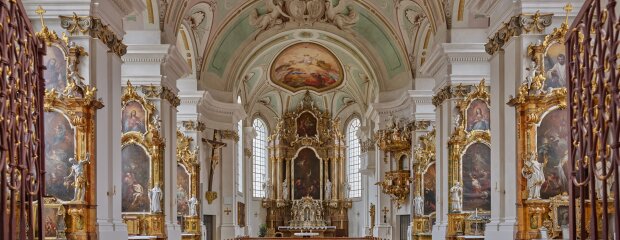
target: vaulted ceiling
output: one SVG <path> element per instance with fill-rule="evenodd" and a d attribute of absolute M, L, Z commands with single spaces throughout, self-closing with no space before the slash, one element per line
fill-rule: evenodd
<path fill-rule="evenodd" d="M 145 0 L 147 4 L 147 13 L 144 20 L 159 24 L 163 33 L 163 42 L 175 42 L 192 67 L 192 74 L 199 79 L 199 88 L 213 92 L 213 97 L 226 96 L 221 101 L 233 102 L 237 95 L 241 95 L 248 109 L 257 104 L 268 107 L 277 114 L 290 108 L 303 96 L 303 92 L 285 91 L 271 83 L 269 71 L 271 63 L 278 53 L 288 46 L 298 42 L 313 42 L 325 47 L 334 53 L 344 67 L 345 77 L 344 84 L 336 89 L 340 91 L 314 92 L 314 98 L 323 100 L 323 107 L 335 112 L 349 105 L 356 105 L 362 110 L 375 101 L 378 93 L 412 89 L 412 81 L 415 69 L 419 69 L 438 34 L 444 34 L 456 17 L 462 17 L 463 0 L 327 0 L 328 4 L 321 0 Z M 305 10 L 306 16 L 315 10 L 320 14 L 315 20 L 296 21 L 293 2 L 304 2 L 308 6 Z M 270 19 L 263 17 L 279 7 L 289 17 L 275 16 Z M 312 3 L 317 4 L 311 9 Z"/>

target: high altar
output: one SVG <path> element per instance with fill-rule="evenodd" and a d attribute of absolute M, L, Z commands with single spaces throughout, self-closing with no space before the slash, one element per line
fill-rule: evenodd
<path fill-rule="evenodd" d="M 345 179 L 345 148 L 344 136 L 341 131 L 339 119 L 332 120 L 330 113 L 322 111 L 315 106 L 311 95 L 307 92 L 296 110 L 286 113 L 283 118 L 279 120 L 274 133 L 269 137 L 270 165 L 266 182 L 264 186 L 265 196 L 262 202 L 262 206 L 267 209 L 267 236 L 291 236 L 299 232 L 316 232 L 323 236 L 348 236 L 348 222 L 347 211 L 351 206 L 351 201 L 348 197 L 349 186 Z"/>

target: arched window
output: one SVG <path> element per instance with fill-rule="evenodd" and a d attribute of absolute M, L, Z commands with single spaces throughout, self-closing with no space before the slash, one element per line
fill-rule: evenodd
<path fill-rule="evenodd" d="M 354 118 L 348 124 L 346 133 L 348 149 L 347 155 L 348 159 L 347 164 L 347 181 L 351 188 L 349 194 L 350 198 L 361 197 L 361 185 L 360 162 L 360 155 L 361 149 L 359 139 L 357 133 L 360 127 L 360 121 L 358 118 Z"/>
<path fill-rule="evenodd" d="M 244 193 L 243 192 L 243 185 L 244 187 L 243 180 L 243 120 L 238 121 L 238 127 L 237 131 L 239 136 L 239 141 L 237 144 L 237 151 L 238 149 L 237 157 L 238 155 L 237 162 L 237 182 L 238 192 Z M 236 103 L 241 104 L 242 102 L 241 98 L 239 95 Z"/>
<path fill-rule="evenodd" d="M 253 127 L 256 131 L 256 135 L 252 142 L 253 152 L 253 180 L 253 184 L 252 188 L 253 196 L 259 198 L 265 197 L 265 193 L 262 186 L 265 181 L 267 170 L 268 146 L 267 137 L 268 133 L 266 125 L 264 121 L 259 118 L 253 119 Z"/>

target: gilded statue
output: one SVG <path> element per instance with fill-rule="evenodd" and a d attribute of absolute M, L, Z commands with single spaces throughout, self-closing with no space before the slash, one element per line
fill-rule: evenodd
<path fill-rule="evenodd" d="M 74 177 L 73 185 L 74 189 L 74 197 L 72 201 L 77 202 L 84 202 L 84 200 L 86 189 L 87 184 L 88 186 L 87 180 L 85 174 L 85 169 L 84 165 L 90 163 L 90 154 L 87 152 L 85 160 L 77 160 L 74 158 L 69 158 L 69 161 L 72 165 L 70 170 L 70 174 L 64 179 L 67 181 L 72 177 Z M 66 185 L 69 182 L 65 182 Z"/>
<path fill-rule="evenodd" d="M 540 190 L 542 185 L 545 181 L 544 173 L 543 172 L 544 164 L 538 162 L 537 158 L 535 153 L 529 153 L 527 161 L 524 162 L 524 166 L 522 169 L 522 174 L 527 180 L 528 195 L 528 199 L 540 199 Z"/>

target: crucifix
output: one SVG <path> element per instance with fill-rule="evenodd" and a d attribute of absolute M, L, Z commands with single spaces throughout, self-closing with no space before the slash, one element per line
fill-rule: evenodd
<path fill-rule="evenodd" d="M 226 214 L 227 215 L 229 215 L 231 212 L 231 210 L 227 207 L 224 211 Z"/>
<path fill-rule="evenodd" d="M 382 211 L 384 215 L 383 214 L 384 222 L 385 223 L 387 223 L 387 214 L 389 211 L 390 210 L 386 207 L 384 207 Z"/>
<path fill-rule="evenodd" d="M 209 172 L 208 193 L 212 193 L 212 186 L 214 174 L 215 169 L 219 163 L 221 159 L 221 148 L 226 146 L 226 143 L 220 142 L 220 134 L 219 130 L 214 130 L 213 140 L 205 140 L 212 146 L 211 159 L 211 164 Z M 210 203 L 214 199 L 208 199 Z M 203 138 L 203 142 L 205 141 Z"/>

